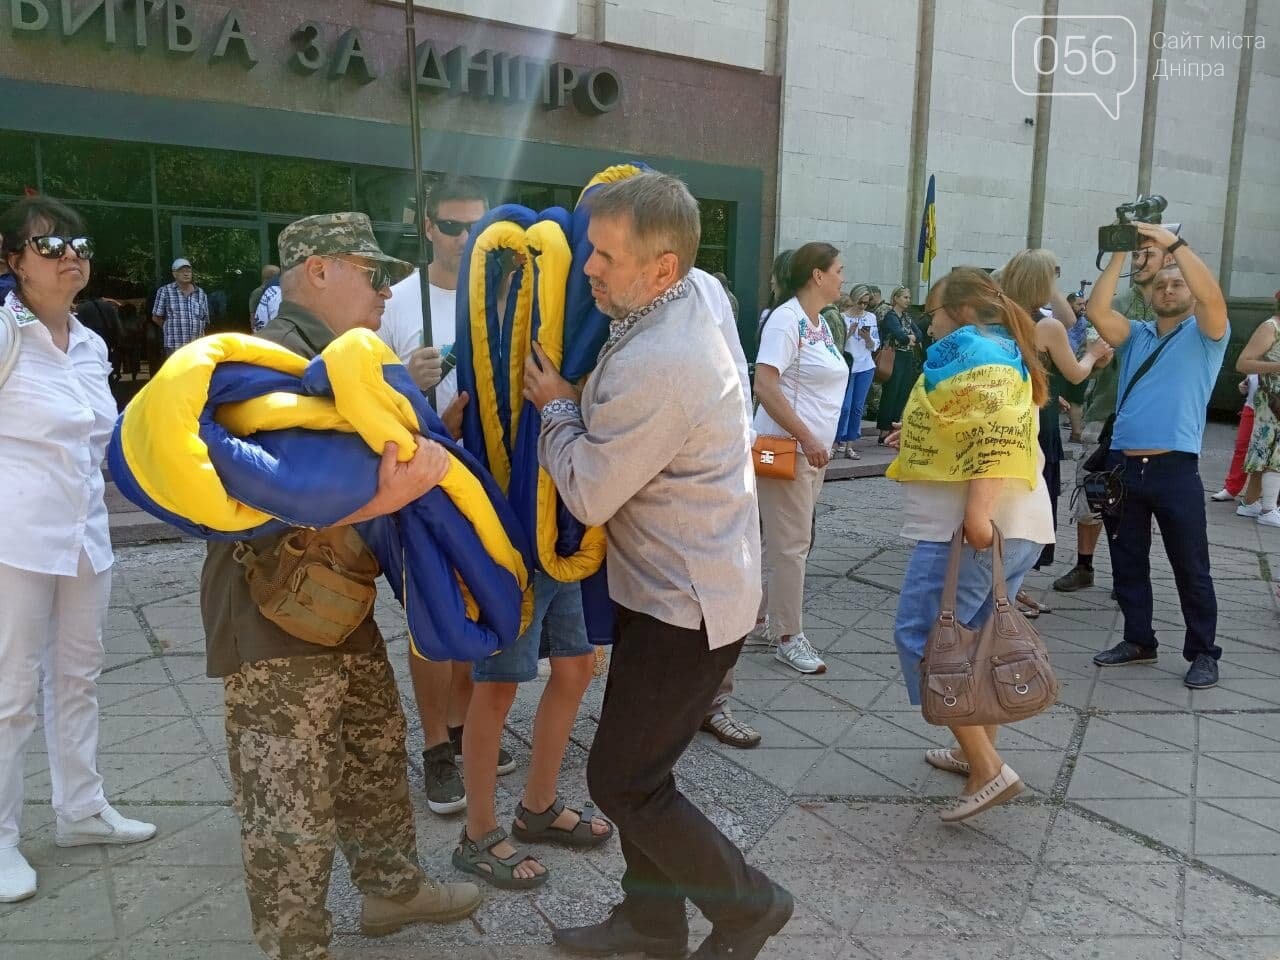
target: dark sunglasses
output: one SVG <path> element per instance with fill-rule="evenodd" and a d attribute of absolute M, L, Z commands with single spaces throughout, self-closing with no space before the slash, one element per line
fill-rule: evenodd
<path fill-rule="evenodd" d="M 442 219 L 433 221 L 438 229 L 447 236 L 454 237 L 461 235 L 465 231 L 470 232 L 478 221 L 469 221 L 450 219 Z"/>
<path fill-rule="evenodd" d="M 79 259 L 89 260 L 93 258 L 95 250 L 94 242 L 91 238 L 85 237 L 66 238 L 50 235 L 32 237 L 27 241 L 30 246 L 40 257 L 51 260 L 61 259 L 64 255 L 66 249 L 69 245 Z"/>
<path fill-rule="evenodd" d="M 393 285 L 393 278 L 387 266 L 380 263 L 374 266 L 370 266 L 351 261 L 340 257 L 330 258 L 339 261 L 346 265 L 369 273 L 371 285 L 375 291 L 380 291 Z"/>

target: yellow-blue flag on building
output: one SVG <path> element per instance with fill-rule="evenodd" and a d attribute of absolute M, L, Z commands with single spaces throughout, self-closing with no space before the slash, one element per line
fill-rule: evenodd
<path fill-rule="evenodd" d="M 935 188 L 935 175 L 930 175 L 928 185 L 919 238 L 917 261 L 923 265 L 921 280 L 926 284 L 930 282 L 931 274 L 931 264 L 936 252 Z"/>

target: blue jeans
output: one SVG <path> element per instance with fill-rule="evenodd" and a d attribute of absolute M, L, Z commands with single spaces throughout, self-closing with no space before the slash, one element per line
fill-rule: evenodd
<path fill-rule="evenodd" d="M 943 587 L 949 558 L 950 542 L 919 541 L 912 552 L 902 585 L 895 623 L 895 640 L 910 701 L 914 706 L 921 704 L 919 668 L 929 634 L 940 612 Z M 956 619 L 970 628 L 980 625 L 993 609 L 991 550 L 979 551 L 964 544 L 958 578 Z M 1023 539 L 1005 539 L 1003 553 L 1007 590 L 1011 598 L 1016 595 L 1026 575 L 1040 555 L 1042 545 Z"/>
<path fill-rule="evenodd" d="M 860 439 L 863 415 L 865 410 L 867 397 L 874 381 L 874 368 L 849 374 L 848 381 L 835 440 L 839 442 L 848 442 Z"/>
<path fill-rule="evenodd" d="M 534 614 L 529 627 L 508 647 L 489 657 L 473 663 L 473 679 L 477 682 L 518 683 L 533 680 L 537 675 L 537 664 L 540 657 L 569 657 L 593 652 L 594 648 L 588 639 L 584 620 L 580 585 L 576 583 L 562 583 L 539 571 L 534 571 Z"/>
<path fill-rule="evenodd" d="M 1195 454 L 1175 452 L 1149 457 L 1128 457 L 1113 451 L 1110 466 L 1122 465 L 1126 494 L 1117 516 L 1105 518 L 1109 538 L 1116 596 L 1125 620 L 1124 639 L 1149 651 L 1158 647 L 1153 625 L 1153 596 L 1150 573 L 1151 523 L 1153 516 L 1159 525 L 1164 546 L 1172 566 L 1185 626 L 1183 656 L 1190 662 L 1202 653 L 1219 660 L 1222 650 L 1216 643 L 1217 602 L 1210 570 L 1204 490 Z"/>

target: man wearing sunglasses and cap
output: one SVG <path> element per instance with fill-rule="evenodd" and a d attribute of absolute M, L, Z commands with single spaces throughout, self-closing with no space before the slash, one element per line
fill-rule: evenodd
<path fill-rule="evenodd" d="M 206 636 L 208 675 L 224 679 L 226 731 L 235 810 L 241 821 L 241 841 L 254 938 L 271 960 L 328 960 L 332 924 L 325 904 L 335 839 L 363 896 L 360 926 L 369 935 L 387 934 L 410 922 L 459 920 L 474 911 L 482 899 L 475 884 L 441 884 L 426 878 L 420 866 L 407 780 L 406 725 L 384 641 L 371 613 L 338 647 L 317 645 L 290 634 L 262 615 L 251 596 L 235 542 L 210 541 L 201 580 L 201 607 Z M 258 335 L 310 359 L 335 338 L 353 328 L 379 329 L 392 284 L 408 275 L 412 267 L 381 252 L 365 214 L 347 212 L 307 217 L 288 226 L 279 236 L 282 300 L 278 314 Z M 417 437 L 417 454 L 407 463 L 397 465 L 393 443 L 384 452 L 374 499 L 334 527 L 341 527 L 393 512 L 438 484 L 447 470 L 447 455 L 437 443 Z M 278 548 L 281 535 L 248 541 L 246 555 L 255 563 Z M 345 551 L 359 551 L 361 564 L 373 558 L 353 530 L 339 542 Z M 334 557 L 333 571 L 340 572 L 347 557 Z"/>
<path fill-rule="evenodd" d="M 193 265 L 187 258 L 174 259 L 171 269 L 174 282 L 162 287 L 155 298 L 152 321 L 163 329 L 165 358 L 178 349 L 204 335 L 210 316 L 208 299 L 204 291 L 193 282 Z"/>

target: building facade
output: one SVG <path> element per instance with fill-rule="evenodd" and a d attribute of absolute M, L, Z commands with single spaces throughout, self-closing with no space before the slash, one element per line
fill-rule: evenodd
<path fill-rule="evenodd" d="M 926 181 L 936 176 L 936 275 L 962 263 L 996 268 L 1022 246 L 1048 246 L 1060 255 L 1064 290 L 1095 277 L 1096 230 L 1139 193 L 1158 192 L 1232 297 L 1264 298 L 1280 283 L 1280 0 L 682 0 L 416 0 L 418 48 L 410 71 L 402 5 L 394 0 L 5 0 L 0 3 L 0 202 L 31 188 L 72 201 L 91 219 L 101 252 L 94 276 L 101 293 L 135 295 L 165 277 L 170 258 L 185 253 L 238 303 L 283 225 L 299 215 L 350 205 L 370 213 L 389 244 L 402 238 L 411 196 L 407 86 L 412 72 L 422 93 L 424 166 L 430 175 L 463 172 L 487 183 L 493 201 L 571 206 L 585 180 L 607 164 L 636 158 L 685 177 L 704 207 L 702 266 L 727 273 L 743 306 L 743 338 L 750 349 L 774 251 L 812 240 L 831 241 L 844 252 L 846 278 L 921 291 L 916 253 Z M 1096 41 L 1105 28 L 1119 65 L 1094 60 L 1081 88 L 1067 75 L 1073 43 Z"/>
<path fill-rule="evenodd" d="M 301 215 L 352 207 L 370 213 L 384 242 L 407 253 L 413 198 L 408 88 L 410 72 L 403 4 L 370 0 L 250 0 L 232 5 L 202 0 L 5 0 L 0 9 L 0 191 L 0 203 L 34 190 L 69 201 L 85 215 L 99 247 L 90 294 L 142 299 L 178 255 L 194 260 L 200 285 L 226 293 L 228 327 L 247 325 L 247 298 L 284 225 Z M 413 71 L 421 96 L 423 165 L 429 176 L 463 173 L 484 183 L 492 201 L 571 208 L 589 177 L 610 164 L 638 160 L 684 177 L 703 207 L 703 235 L 698 264 L 734 278 L 745 310 L 753 311 L 773 232 L 780 82 L 768 73 L 627 42 L 637 28 L 612 2 L 524 5 L 497 0 L 420 3 Z M 701 54 L 714 31 L 693 34 Z"/>

